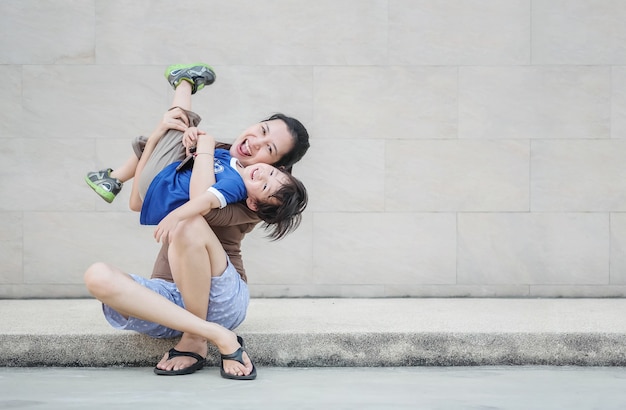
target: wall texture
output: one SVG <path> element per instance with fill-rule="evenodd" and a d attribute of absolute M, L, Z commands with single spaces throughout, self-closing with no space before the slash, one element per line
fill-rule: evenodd
<path fill-rule="evenodd" d="M 130 183 L 111 206 L 102 201 L 82 182 L 86 171 L 120 164 L 130 153 L 130 138 L 151 132 L 174 95 L 162 73 L 172 63 L 203 61 L 215 66 L 218 81 L 193 97 L 194 108 L 203 118 L 203 127 L 221 140 L 232 141 L 244 128 L 279 110 L 300 118 L 311 131 L 312 148 L 294 171 L 308 186 L 311 200 L 301 228 L 282 242 L 271 243 L 256 231 L 245 240 L 244 251 L 253 297 L 341 296 L 346 297 L 459 296 L 487 297 L 626 296 L 626 2 L 619 0 L 133 0 L 0 0 L 0 265 L 0 298 L 87 296 L 81 274 L 91 262 L 102 260 L 147 277 L 158 249 L 150 227 L 142 227 L 127 206 Z"/>

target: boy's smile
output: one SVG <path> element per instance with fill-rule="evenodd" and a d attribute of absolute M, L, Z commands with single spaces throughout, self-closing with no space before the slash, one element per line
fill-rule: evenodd
<path fill-rule="evenodd" d="M 260 163 L 245 167 L 239 170 L 246 187 L 248 199 L 254 202 L 270 203 L 277 200 L 273 196 L 284 184 L 288 183 L 288 178 L 282 171 L 268 164 Z"/>

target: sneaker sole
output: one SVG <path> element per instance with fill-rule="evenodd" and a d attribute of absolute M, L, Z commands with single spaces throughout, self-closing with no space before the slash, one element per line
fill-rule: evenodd
<path fill-rule="evenodd" d="M 114 194 L 108 191 L 104 190 L 100 187 L 92 182 L 88 177 L 85 177 L 85 181 L 89 186 L 91 188 L 103 199 L 107 202 L 110 203 L 115 199 L 115 195 Z"/>

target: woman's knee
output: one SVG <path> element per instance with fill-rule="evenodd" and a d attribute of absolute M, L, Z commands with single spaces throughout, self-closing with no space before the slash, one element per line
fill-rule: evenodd
<path fill-rule="evenodd" d="M 87 269 L 84 274 L 84 281 L 87 288 L 91 294 L 97 297 L 111 290 L 115 280 L 115 270 L 109 265 L 102 262 L 96 262 Z"/>
<path fill-rule="evenodd" d="M 170 244 L 175 243 L 179 245 L 192 246 L 200 246 L 204 247 L 204 244 L 212 231 L 206 221 L 203 217 L 195 217 L 180 222 L 170 235 Z"/>

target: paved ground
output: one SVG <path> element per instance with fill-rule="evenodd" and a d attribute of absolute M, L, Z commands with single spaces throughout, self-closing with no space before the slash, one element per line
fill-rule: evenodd
<path fill-rule="evenodd" d="M 176 408 L 304 410 L 311 409 L 484 409 L 515 409 L 622 410 L 626 408 L 626 367 L 518 367 L 409 367 L 387 368 L 298 368 L 270 367 L 260 368 L 257 380 L 249 382 L 222 380 L 216 368 L 207 368 L 190 376 L 162 377 L 154 375 L 151 368 L 0 368 L 0 409 L 67 409 L 147 409 Z"/>

